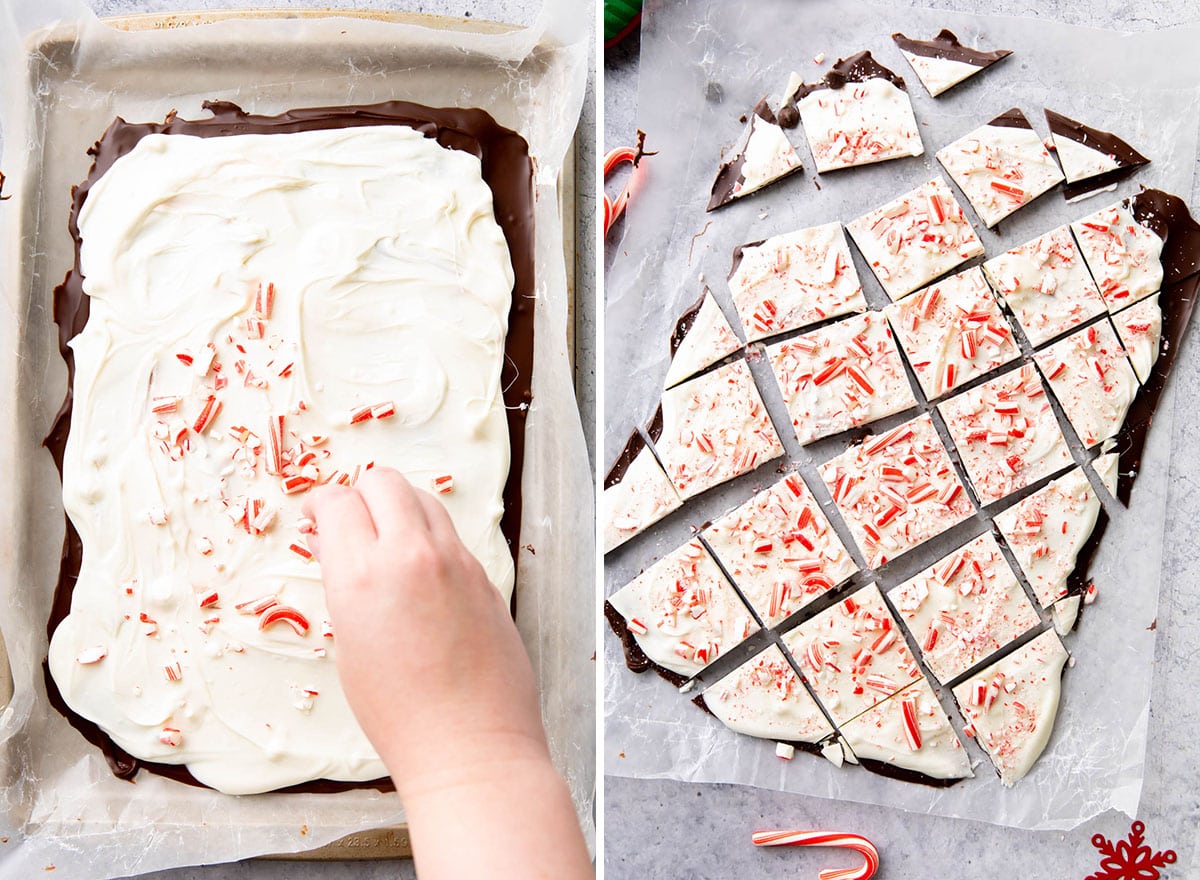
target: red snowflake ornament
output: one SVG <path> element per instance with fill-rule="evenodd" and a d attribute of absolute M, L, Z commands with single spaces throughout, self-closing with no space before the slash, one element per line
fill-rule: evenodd
<path fill-rule="evenodd" d="M 1127 840 L 1120 840 L 1115 844 L 1101 834 L 1092 836 L 1092 843 L 1100 852 L 1103 857 L 1100 871 L 1089 876 L 1084 880 L 1160 880 L 1159 868 L 1175 863 L 1177 857 L 1175 851 L 1155 852 L 1144 844 L 1145 825 L 1140 820 L 1131 824 L 1131 830 Z"/>

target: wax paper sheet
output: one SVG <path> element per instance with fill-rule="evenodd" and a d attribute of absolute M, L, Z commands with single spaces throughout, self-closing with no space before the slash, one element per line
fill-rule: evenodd
<path fill-rule="evenodd" d="M 0 300 L 5 308 L 0 376 L 9 399 L 0 416 L 0 463 L 8 477 L 0 510 L 0 619 L 13 668 L 14 696 L 0 718 L 4 784 L 0 800 L 0 877 L 31 877 L 54 865 L 56 877 L 103 878 L 319 847 L 349 833 L 404 821 L 397 796 L 364 790 L 335 794 L 274 794 L 236 798 L 141 773 L 133 786 L 111 776 L 103 758 L 47 703 L 42 668 L 47 646 L 46 625 L 64 530 L 58 475 L 41 444 L 67 387 L 51 312 L 51 291 L 73 262 L 67 223 L 70 187 L 83 179 L 91 162 L 85 151 L 117 114 L 134 121 L 162 119 L 169 110 L 199 117 L 203 99 L 230 99 L 252 112 L 269 114 L 295 107 L 405 99 L 432 105 L 481 106 L 526 137 L 536 161 L 537 249 L 536 349 L 523 481 L 524 505 L 517 579 L 517 621 L 537 672 L 553 757 L 569 783 L 582 821 L 591 836 L 594 789 L 593 533 L 589 510 L 592 488 L 567 351 L 567 293 L 557 178 L 575 130 L 585 88 L 586 36 L 569 2 L 547 1 L 534 27 L 509 34 L 476 34 L 347 18 L 245 21 L 127 34 L 104 26 L 77 0 L 5 0 L 0 3 L 0 120 L 8 200 L 0 204 Z"/>
<path fill-rule="evenodd" d="M 1012 106 L 1021 107 L 1043 137 L 1049 136 L 1041 109 L 1047 106 L 1099 128 L 1112 129 L 1153 159 L 1152 164 L 1111 192 L 1069 205 L 1058 191 L 1044 196 L 989 231 L 975 223 L 989 257 L 1137 191 L 1138 184 L 1159 187 L 1192 200 L 1197 143 L 1198 71 L 1189 60 L 1197 34 L 1183 31 L 1127 35 L 1024 18 L 979 16 L 825 0 L 716 4 L 691 0 L 651 0 L 643 24 L 639 124 L 656 155 L 642 162 L 635 199 L 606 284 L 605 462 L 612 462 L 634 425 L 644 424 L 656 408 L 668 362 L 667 340 L 677 316 L 707 283 L 729 317 L 735 316 L 725 279 L 734 245 L 829 221 L 847 222 L 943 172 L 933 153 Z M 634 675 L 625 667 L 617 639 L 605 637 L 605 768 L 612 775 L 739 783 L 1034 829 L 1068 829 L 1111 807 L 1134 816 L 1142 788 L 1173 405 L 1169 388 L 1154 422 L 1129 510 L 1108 504 L 1111 520 L 1091 570 L 1101 595 L 1065 642 L 1072 655 L 1053 739 L 1030 775 L 1011 789 L 1003 788 L 982 750 L 966 737 L 976 776 L 946 790 L 905 783 L 804 755 L 780 762 L 772 744 L 735 734 L 689 703 L 696 692 L 777 635 L 763 634 L 712 667 L 692 693 L 681 695 L 652 674 Z M 703 211 L 722 150 L 738 138 L 739 120 L 764 95 L 780 95 L 791 69 L 814 82 L 834 60 L 866 48 L 908 83 L 926 155 L 814 177 L 812 158 L 800 127 L 788 133 L 805 165 L 804 173 L 709 215 Z M 606 589 L 610 594 L 709 521 L 777 479 L 781 469 L 798 469 L 816 489 L 814 465 L 835 456 L 849 441 L 835 438 L 800 449 L 769 368 L 751 349 L 751 364 L 789 456 L 702 496 L 606 558 Z M 1015 55 L 935 99 L 928 96 L 889 36 L 896 31 L 927 39 L 948 26 L 969 46 L 1014 49 Z M 968 523 L 893 563 L 879 578 L 885 591 L 989 526 L 979 514 Z M 873 308 L 888 301 L 856 251 L 856 267 Z M 948 693 L 942 699 L 959 730 L 962 726 Z M 884 429 L 912 416 L 912 412 L 878 423 Z"/>

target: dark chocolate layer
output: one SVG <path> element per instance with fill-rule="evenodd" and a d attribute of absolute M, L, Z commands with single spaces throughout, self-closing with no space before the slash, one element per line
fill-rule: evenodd
<path fill-rule="evenodd" d="M 680 315 L 670 338 L 670 350 L 671 360 L 673 360 L 687 335 L 691 330 L 708 294 L 706 287 L 697 299 Z"/>
<path fill-rule="evenodd" d="M 741 144 L 741 148 L 727 161 L 721 164 L 713 184 L 706 212 L 710 212 L 727 204 L 735 199 L 734 190 L 738 184 L 744 182 L 742 171 L 745 160 L 745 154 L 759 120 L 772 125 L 779 125 L 778 120 L 764 97 L 756 106 L 749 118 L 749 132 Z M 801 169 L 797 167 L 792 173 Z"/>
<path fill-rule="evenodd" d="M 862 82 L 877 78 L 887 80 L 902 90 L 906 90 L 904 80 L 893 71 L 879 64 L 869 52 L 865 50 L 845 58 L 839 59 L 820 81 L 811 84 L 805 83 L 800 85 L 791 97 L 791 101 L 798 101 L 814 91 L 825 89 L 842 89 L 847 83 Z"/>
<path fill-rule="evenodd" d="M 69 370 L 67 395 L 45 443 L 61 473 L 64 449 L 70 429 L 73 399 L 74 357 L 67 343 L 85 328 L 89 313 L 89 299 L 83 291 L 78 215 L 93 184 L 120 158 L 130 152 L 145 135 L 181 134 L 206 138 L 242 134 L 273 134 L 374 125 L 402 125 L 414 128 L 444 147 L 469 153 L 480 158 L 483 178 L 493 193 L 495 215 L 507 242 L 515 277 L 502 378 L 510 438 L 511 464 L 503 494 L 505 510 L 500 524 L 515 561 L 518 554 L 526 412 L 531 396 L 535 292 L 534 203 L 531 162 L 527 143 L 520 135 L 499 125 L 485 110 L 464 108 L 432 108 L 401 100 L 375 104 L 295 109 L 276 116 L 250 115 L 230 102 L 210 101 L 203 104 L 211 117 L 187 121 L 171 113 L 162 123 L 130 123 L 118 117 L 89 152 L 94 160 L 86 180 L 73 189 L 68 228 L 75 241 L 75 265 L 54 292 L 53 313 L 59 328 L 60 350 Z M 115 776 L 131 780 L 141 767 L 187 784 L 202 785 L 182 766 L 139 761 L 118 747 L 97 725 L 69 710 L 45 665 L 46 686 L 51 702 L 82 735 L 103 751 Z M 81 566 L 82 544 L 68 517 L 60 573 L 48 626 L 50 636 L 69 611 L 71 596 Z M 361 783 L 320 780 L 281 790 L 331 792 L 366 787 L 391 790 L 390 778 Z"/>
<path fill-rule="evenodd" d="M 945 779 L 935 778 L 911 769 L 899 767 L 880 760 L 864 758 L 858 758 L 860 765 L 871 773 L 905 782 L 920 784 L 935 788 L 947 788 L 962 782 L 962 778 L 953 778 Z"/>
<path fill-rule="evenodd" d="M 758 241 L 749 242 L 736 246 L 733 252 L 731 268 L 726 278 L 731 279 L 738 269 L 743 258 L 745 248 L 753 248 L 761 246 L 766 240 L 756 240 Z"/>
<path fill-rule="evenodd" d="M 987 125 L 999 127 L 1033 129 L 1033 127 L 1022 111 L 1019 108 L 1013 107 L 988 122 Z"/>
<path fill-rule="evenodd" d="M 1161 257 L 1164 285 L 1169 285 L 1200 271 L 1200 225 L 1193 219 L 1185 202 L 1179 197 L 1160 190 L 1144 189 L 1126 202 L 1136 220 L 1164 239 L 1164 245 Z"/>
<path fill-rule="evenodd" d="M 943 28 L 932 40 L 918 40 L 910 38 L 901 33 L 895 33 L 891 36 L 899 48 L 914 55 L 963 62 L 983 69 L 1012 54 L 1011 50 L 982 51 L 965 46 L 961 43 L 953 32 Z"/>
<path fill-rule="evenodd" d="M 631 671 L 639 674 L 648 670 L 652 670 L 676 687 L 682 687 L 689 679 L 656 663 L 645 654 L 637 643 L 622 614 L 607 600 L 604 604 L 604 613 L 609 626 L 621 641 L 623 646 L 626 664 Z"/>
<path fill-rule="evenodd" d="M 646 443 L 639 432 L 635 429 L 631 434 L 627 442 L 605 477 L 603 483 L 603 489 L 607 490 L 620 483 L 633 462 L 645 447 Z"/>
<path fill-rule="evenodd" d="M 1112 158 L 1121 166 L 1139 166 L 1147 164 L 1151 161 L 1141 154 L 1125 141 L 1112 133 L 1091 127 L 1045 107 L 1044 113 L 1051 132 L 1055 136 L 1069 139 Z"/>

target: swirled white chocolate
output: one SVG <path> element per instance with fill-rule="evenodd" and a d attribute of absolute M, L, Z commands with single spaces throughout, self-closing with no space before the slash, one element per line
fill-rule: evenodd
<path fill-rule="evenodd" d="M 798 101 L 797 108 L 819 172 L 825 172 L 899 158 L 921 156 L 924 151 L 908 93 L 886 78 L 872 77 L 860 82 L 847 82 L 841 89 L 817 88 Z"/>
<path fill-rule="evenodd" d="M 198 780 L 228 793 L 255 793 L 318 778 L 362 781 L 387 774 L 356 722 L 339 687 L 319 565 L 310 560 L 298 523 L 303 490 L 322 481 L 350 482 L 372 462 L 397 467 L 422 489 L 436 486 L 464 541 L 505 596 L 513 589 L 513 562 L 499 527 L 510 452 L 500 378 L 513 280 L 510 258 L 477 157 L 451 150 L 407 127 L 383 126 L 284 134 L 213 137 L 148 135 L 94 184 L 79 216 L 85 293 L 91 297 L 89 323 L 72 343 L 76 364 L 72 424 L 64 461 L 64 504 L 83 541 L 83 562 L 70 608 L 50 644 L 50 669 L 68 705 L 140 759 L 186 765 Z"/>
<path fill-rule="evenodd" d="M 1081 441 L 1089 447 L 1116 435 L 1124 422 L 1125 416 L 1139 388 L 1136 376 L 1108 320 L 1103 320 L 1077 331 L 1036 354 L 1035 359 Z"/>
<path fill-rule="evenodd" d="M 703 697 L 705 705 L 721 722 L 734 731 L 755 737 L 797 742 L 816 743 L 833 732 L 832 727 L 776 644 L 771 646 L 717 681 L 705 691 Z"/>
<path fill-rule="evenodd" d="M 1080 250 L 1110 311 L 1115 312 L 1160 290 L 1163 278 L 1161 258 L 1164 242 L 1160 235 L 1135 220 L 1126 201 L 1096 212 L 1070 225 L 1078 241 Z"/>

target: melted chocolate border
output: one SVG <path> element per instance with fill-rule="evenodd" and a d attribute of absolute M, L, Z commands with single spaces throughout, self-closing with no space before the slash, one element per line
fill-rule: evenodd
<path fill-rule="evenodd" d="M 690 679 L 656 663 L 648 657 L 638 644 L 624 617 L 607 599 L 604 604 L 604 612 L 605 618 L 613 632 L 620 640 L 623 647 L 626 665 L 632 672 L 640 674 L 652 670 L 677 688 L 681 687 Z"/>
<path fill-rule="evenodd" d="M 749 131 L 741 147 L 733 157 L 720 165 L 712 186 L 710 197 L 706 207 L 706 214 L 743 197 L 733 195 L 734 188 L 745 179 L 742 172 L 745 160 L 745 152 L 754 133 L 756 121 L 760 119 L 772 125 L 780 125 L 764 96 L 755 107 L 749 119 Z M 774 183 L 802 170 L 801 165 L 798 166 L 770 183 Z"/>
<path fill-rule="evenodd" d="M 276 134 L 377 125 L 405 125 L 445 146 L 480 158 L 483 178 L 493 193 L 495 214 L 509 248 L 515 277 L 505 348 L 506 361 L 501 376 L 510 440 L 510 467 L 503 494 L 505 509 L 500 523 L 515 563 L 518 556 L 527 405 L 530 401 L 533 358 L 535 283 L 533 168 L 526 141 L 519 134 L 498 124 L 484 109 L 433 108 L 406 101 L 296 109 L 274 116 L 251 115 L 229 101 L 205 101 L 202 106 L 212 116 L 195 120 L 181 119 L 171 112 L 162 123 L 130 123 L 118 117 L 88 152 L 94 161 L 85 181 L 73 188 L 68 227 L 75 244 L 74 265 L 53 294 L 53 317 L 59 329 L 60 351 L 69 371 L 66 397 L 45 442 L 60 473 L 71 421 L 75 364 L 68 342 L 84 329 L 89 315 L 89 300 L 83 290 L 78 215 L 92 186 L 117 160 L 131 151 L 143 137 L 153 134 L 183 134 L 206 138 L 242 134 Z M 115 776 L 132 781 L 141 768 L 183 783 L 206 788 L 184 766 L 139 760 L 117 746 L 99 726 L 68 709 L 45 661 L 43 667 L 49 701 L 85 738 L 103 752 Z M 49 637 L 67 614 L 82 558 L 82 543 L 68 516 L 60 570 L 47 631 Z M 394 790 L 390 777 L 362 783 L 321 779 L 275 790 L 279 792 L 337 792 L 362 788 Z"/>
<path fill-rule="evenodd" d="M 646 448 L 646 442 L 636 428 L 632 431 L 628 440 L 606 475 L 603 482 L 603 489 L 607 490 L 619 484 L 624 478 L 629 468 L 642 450 Z"/>
<path fill-rule="evenodd" d="M 987 125 L 996 127 L 1013 128 L 1019 128 L 1033 130 L 1033 126 L 1020 108 L 1016 107 L 1012 107 L 988 122 Z"/>
<path fill-rule="evenodd" d="M 892 34 L 893 40 L 901 50 L 918 56 L 943 59 L 962 62 L 977 67 L 981 70 L 1013 54 L 1012 50 L 1003 49 L 990 51 L 979 50 L 963 45 L 951 30 L 944 28 L 931 40 L 919 40 L 910 38 L 899 32 Z"/>
<path fill-rule="evenodd" d="M 903 91 L 907 91 L 904 80 L 893 71 L 877 62 L 869 50 L 864 50 L 845 58 L 839 58 L 830 70 L 816 83 L 802 83 L 790 97 L 791 102 L 799 101 L 813 92 L 823 89 L 840 89 L 850 82 L 862 82 L 876 78 L 885 79 Z"/>

